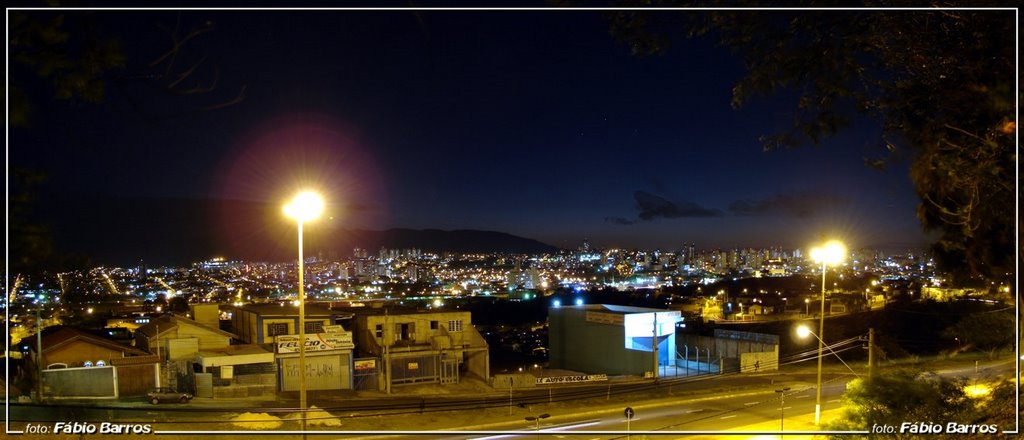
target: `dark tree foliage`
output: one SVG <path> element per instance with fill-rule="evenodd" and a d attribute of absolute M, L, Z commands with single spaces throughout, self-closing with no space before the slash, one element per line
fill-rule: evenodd
<path fill-rule="evenodd" d="M 783 91 L 794 98 L 791 128 L 760 138 L 766 150 L 795 147 L 807 143 L 817 144 L 847 127 L 854 118 L 871 118 L 884 128 L 877 153 L 864 159 L 868 165 L 882 167 L 899 158 L 910 158 L 910 174 L 921 202 L 916 213 L 924 228 L 941 234 L 932 249 L 941 267 L 961 281 L 1008 280 L 1014 266 L 1014 167 L 1016 162 L 1014 104 L 1014 11 L 925 10 L 919 11 L 871 10 L 833 11 L 822 10 L 760 11 L 719 10 L 715 11 L 620 11 L 609 14 L 612 33 L 640 56 L 666 51 L 674 38 L 703 37 L 714 39 L 741 59 L 747 73 L 733 88 L 732 105 L 741 107 L 753 98 Z M 754 1 L 742 2 L 702 2 L 701 6 L 772 6 Z M 861 1 L 859 5 L 881 7 L 906 5 L 883 1 Z M 684 6 L 686 2 L 642 2 L 650 6 Z M 953 6 L 939 2 L 932 6 Z"/>
<path fill-rule="evenodd" d="M 950 421 L 963 425 L 996 425 L 997 429 L 1014 429 L 1014 385 L 1008 382 L 998 383 L 988 397 L 971 397 L 965 391 L 966 380 L 948 379 L 933 375 L 903 371 L 876 377 L 872 379 L 857 379 L 848 383 L 846 393 L 843 398 L 844 412 L 840 418 L 826 425 L 826 429 L 831 431 L 870 430 L 874 424 L 896 426 L 896 433 L 885 435 L 886 438 L 911 439 L 924 437 L 921 433 L 900 432 L 899 428 L 903 422 L 941 423 L 944 431 Z M 928 434 L 927 438 L 965 438 L 964 434 L 944 432 L 936 434 Z M 834 436 L 831 438 L 876 438 L 878 434 L 863 436 Z"/>
<path fill-rule="evenodd" d="M 173 26 L 157 26 L 152 31 L 169 35 L 169 44 L 151 48 L 153 52 L 130 57 L 121 43 L 143 35 L 118 35 L 119 30 L 100 19 L 105 12 L 58 10 L 9 10 L 8 45 L 8 71 L 9 123 L 13 129 L 52 129 L 59 121 L 48 119 L 40 108 L 51 106 L 54 102 L 74 108 L 111 102 L 113 94 L 135 110 L 129 114 L 154 122 L 173 117 L 226 108 L 245 99 L 245 85 L 222 92 L 218 87 L 219 69 L 204 62 L 205 54 L 195 52 L 196 38 L 214 29 L 213 22 L 184 17 L 179 13 Z M 33 273 L 89 267 L 89 258 L 60 251 L 50 228 L 39 220 L 37 211 L 42 203 L 42 189 L 47 177 L 45 172 L 12 167 L 10 174 L 9 250 L 11 270 L 15 273 Z M 52 1 L 49 6 L 59 6 L 60 2 Z"/>
<path fill-rule="evenodd" d="M 189 310 L 189 306 L 188 302 L 185 297 L 180 296 L 176 296 L 167 302 L 168 311 L 178 313 L 184 313 Z"/>
<path fill-rule="evenodd" d="M 957 338 L 966 343 L 971 344 L 982 350 L 989 351 L 992 355 L 997 350 L 1012 346 L 1014 339 L 1014 317 L 1011 310 L 997 312 L 979 313 L 966 316 L 943 332 L 944 336 L 950 339 Z"/>
<path fill-rule="evenodd" d="M 8 202 L 9 213 L 8 220 L 8 248 L 10 252 L 11 272 L 16 273 L 23 273 L 40 269 L 39 264 L 49 259 L 53 252 L 53 246 L 50 229 L 44 225 L 33 221 L 32 209 L 34 204 L 33 196 L 37 193 L 33 189 L 37 187 L 46 179 L 45 173 L 20 169 L 16 169 L 9 177 L 11 185 L 10 198 Z"/>
<path fill-rule="evenodd" d="M 125 61 L 124 53 L 118 40 L 101 34 L 87 14 L 78 16 L 78 20 L 72 19 L 66 14 L 55 12 L 33 12 L 15 11 L 10 13 L 10 35 L 8 46 L 15 76 L 11 78 L 10 121 L 15 126 L 29 125 L 33 99 L 28 89 L 33 88 L 31 82 L 42 80 L 48 82 L 54 99 L 95 103 L 102 102 L 106 93 L 106 79 L 109 74 L 124 67 Z"/>
<path fill-rule="evenodd" d="M 116 95 L 139 116 L 154 122 L 230 107 L 245 100 L 247 87 L 243 85 L 225 88 L 220 85 L 220 68 L 210 61 L 201 37 L 215 30 L 215 24 L 194 14 L 167 15 L 167 21 L 174 24 L 157 23 L 147 34 L 130 34 L 104 20 L 111 16 L 109 12 L 57 10 L 10 11 L 9 52 L 10 122 L 15 127 L 32 126 L 35 121 L 33 110 L 46 101 L 55 100 L 75 105 L 111 102 L 111 96 Z M 145 48 L 139 53 L 128 53 L 122 42 L 150 38 L 154 35 L 166 36 L 168 43 Z"/>

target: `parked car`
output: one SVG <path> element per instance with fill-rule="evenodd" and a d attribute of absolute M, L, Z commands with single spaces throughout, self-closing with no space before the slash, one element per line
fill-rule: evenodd
<path fill-rule="evenodd" d="M 151 389 L 147 394 L 147 398 L 151 404 L 156 404 L 163 402 L 173 402 L 186 403 L 194 397 L 191 394 L 182 392 L 175 391 L 174 389 L 165 387 Z"/>

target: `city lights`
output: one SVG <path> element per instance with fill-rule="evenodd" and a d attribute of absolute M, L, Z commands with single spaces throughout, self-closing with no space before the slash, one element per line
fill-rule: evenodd
<path fill-rule="evenodd" d="M 251 437 L 499 438 L 798 437 L 1017 434 L 1020 372 L 1018 119 L 1019 7 L 958 2 L 854 2 L 863 7 L 638 8 L 631 2 L 600 2 L 594 7 L 420 7 L 327 7 L 103 8 L 92 2 L 43 2 L 54 8 L 8 7 L 8 236 L 3 311 L 8 337 L 6 432 L 40 438 L 74 434 Z"/>

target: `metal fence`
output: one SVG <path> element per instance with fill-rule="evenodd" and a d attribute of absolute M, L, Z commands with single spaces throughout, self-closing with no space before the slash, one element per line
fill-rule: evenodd
<path fill-rule="evenodd" d="M 411 355 L 393 356 L 390 363 L 391 367 L 391 382 L 396 385 L 401 384 L 407 384 L 427 382 L 440 382 L 439 365 L 439 356 L 431 354 L 422 354 L 420 355 Z"/>
<path fill-rule="evenodd" d="M 376 358 L 357 358 L 353 360 L 353 389 L 358 390 L 369 390 L 374 391 L 379 390 L 380 359 Z"/>

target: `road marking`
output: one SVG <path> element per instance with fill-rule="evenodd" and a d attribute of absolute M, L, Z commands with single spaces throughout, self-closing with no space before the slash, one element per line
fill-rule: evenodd
<path fill-rule="evenodd" d="M 720 417 L 720 419 L 724 419 L 736 417 L 738 416 L 734 414 L 735 415 L 731 415 L 725 416 Z"/>
<path fill-rule="evenodd" d="M 744 403 L 744 405 L 748 406 L 752 405 L 756 405 L 760 403 L 761 402 L 747 402 L 749 403 Z"/>
<path fill-rule="evenodd" d="M 797 395 L 799 396 L 795 396 L 795 398 L 808 398 L 811 396 L 809 395 Z"/>
<path fill-rule="evenodd" d="M 833 400 L 829 400 L 825 403 L 833 403 L 840 402 L 840 399 L 831 399 Z"/>
<path fill-rule="evenodd" d="M 782 408 L 781 409 L 781 410 L 790 409 L 793 407 L 784 407 Z"/>

